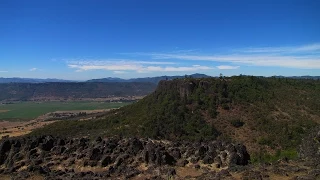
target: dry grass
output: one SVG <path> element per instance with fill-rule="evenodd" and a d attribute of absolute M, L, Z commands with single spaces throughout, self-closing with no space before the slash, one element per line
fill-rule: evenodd
<path fill-rule="evenodd" d="M 29 180 L 42 180 L 46 179 L 42 176 L 38 175 L 34 175 L 26 179 Z"/>
<path fill-rule="evenodd" d="M 11 110 L 0 110 L 0 113 L 4 113 L 9 111 Z"/>
<path fill-rule="evenodd" d="M 215 128 L 219 131 L 224 135 L 229 137 L 233 140 L 240 143 L 245 144 L 247 149 L 249 153 L 255 152 L 259 147 L 261 145 L 258 145 L 255 141 L 255 139 L 264 135 L 263 133 L 251 128 L 252 119 L 249 114 L 244 111 L 241 107 L 233 107 L 233 109 L 229 110 L 225 110 L 221 108 L 218 109 L 219 113 L 218 117 L 214 119 L 211 119 L 208 115 L 204 116 L 207 122 L 209 122 L 213 121 L 214 123 Z M 242 127 L 236 128 L 229 122 L 233 119 L 240 119 L 245 123 Z"/>
<path fill-rule="evenodd" d="M 197 177 L 199 176 L 203 173 L 200 169 L 196 169 L 193 167 L 189 167 L 185 166 L 187 167 L 178 167 L 176 170 L 177 176 L 181 177 L 182 178 L 186 178 L 187 176 L 191 177 L 195 178 L 193 177 Z"/>
<path fill-rule="evenodd" d="M 7 175 L 0 175 L 0 179 L 3 180 L 11 180 L 11 177 Z"/>
<path fill-rule="evenodd" d="M 32 121 L 24 122 L 10 122 L 6 121 L 0 122 L 0 138 L 9 135 L 9 137 L 13 137 L 25 135 L 29 133 L 33 130 L 44 126 L 52 123 L 57 121 L 47 121 L 45 122 L 33 120 Z"/>

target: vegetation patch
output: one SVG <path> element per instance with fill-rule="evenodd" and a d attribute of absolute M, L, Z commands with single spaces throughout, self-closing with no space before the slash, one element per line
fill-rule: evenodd
<path fill-rule="evenodd" d="M 233 125 L 233 126 L 237 128 L 242 127 L 245 123 L 239 119 L 234 119 L 229 122 Z"/>
<path fill-rule="evenodd" d="M 255 164 L 256 163 L 268 162 L 270 163 L 275 162 L 280 159 L 289 160 L 294 160 L 298 158 L 298 154 L 297 150 L 293 149 L 288 149 L 284 150 L 277 150 L 275 154 L 272 154 L 267 152 L 263 150 L 260 150 L 259 152 L 251 154 L 250 159 L 251 157 L 251 163 Z"/>

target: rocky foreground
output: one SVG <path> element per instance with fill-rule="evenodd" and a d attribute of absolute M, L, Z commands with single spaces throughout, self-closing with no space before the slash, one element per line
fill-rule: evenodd
<path fill-rule="evenodd" d="M 0 147 L 0 173 L 5 174 L 9 174 L 16 179 L 26 179 L 34 174 L 38 174 L 49 179 L 54 179 L 59 178 L 63 179 L 80 178 L 88 179 L 115 178 L 132 178 L 137 177 L 153 179 L 154 178 L 163 178 L 174 177 L 177 173 L 176 167 L 183 167 L 192 164 L 193 168 L 209 167 L 220 169 L 233 165 L 247 165 L 250 157 L 246 150 L 245 146 L 238 144 L 232 144 L 218 141 L 191 143 L 175 143 L 167 141 L 158 141 L 147 139 L 128 138 L 124 139 L 115 138 L 107 139 L 97 138 L 94 142 L 84 138 L 78 139 L 66 139 L 49 136 L 35 138 L 15 138 L 2 140 Z"/>
<path fill-rule="evenodd" d="M 85 138 L 75 139 L 67 139 L 49 136 L 36 137 L 10 138 L 1 140 L 0 145 L 0 179 L 276 179 L 283 177 L 294 179 L 316 179 L 320 174 L 320 170 L 304 166 L 297 165 L 293 163 L 285 162 L 279 162 L 273 165 L 269 164 L 257 166 L 248 165 L 250 158 L 245 146 L 238 144 L 227 143 L 223 141 L 197 142 L 181 142 L 159 141 L 148 139 L 127 138 L 123 139 L 117 138 L 110 138 L 102 139 L 100 137 L 93 141 Z"/>

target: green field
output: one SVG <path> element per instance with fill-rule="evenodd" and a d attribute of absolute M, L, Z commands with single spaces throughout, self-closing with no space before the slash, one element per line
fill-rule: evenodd
<path fill-rule="evenodd" d="M 20 120 L 29 120 L 37 117 L 43 114 L 55 111 L 61 111 L 82 110 L 87 110 L 104 109 L 117 108 L 131 103 L 126 102 L 121 103 L 117 102 L 92 102 L 76 101 L 73 102 L 16 102 L 12 104 L 0 104 L 0 121 L 3 120 L 15 121 Z"/>

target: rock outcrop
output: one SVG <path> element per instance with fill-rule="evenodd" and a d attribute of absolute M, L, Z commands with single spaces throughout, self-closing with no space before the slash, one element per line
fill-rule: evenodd
<path fill-rule="evenodd" d="M 160 81 L 156 90 L 157 91 L 166 92 L 170 91 L 175 90 L 179 93 L 180 97 L 189 97 L 197 87 L 199 87 L 206 91 L 208 89 L 210 85 L 209 84 L 206 80 L 198 79 L 193 79 L 191 80 L 176 81 L 168 80 L 164 80 Z"/>
<path fill-rule="evenodd" d="M 312 130 L 311 131 L 306 137 L 302 139 L 302 142 L 299 148 L 299 154 L 300 158 L 304 159 L 308 162 L 312 164 L 312 166 L 320 168 L 320 125 Z"/>
<path fill-rule="evenodd" d="M 49 136 L 41 136 L 43 137 L 11 138 L 2 140 L 0 144 L 0 174 L 12 174 L 19 179 L 24 179 L 35 173 L 41 174 L 48 179 L 53 178 L 69 179 L 74 178 L 96 179 L 117 177 L 124 178 L 130 178 L 138 175 L 142 175 L 147 177 L 160 176 L 174 176 L 176 173 L 175 167 L 182 167 L 188 164 L 198 168 L 209 164 L 219 168 L 237 165 L 246 165 L 250 159 L 245 146 L 238 144 L 233 144 L 220 141 L 198 142 L 181 142 L 159 141 L 149 139 L 127 138 L 123 139 L 117 138 L 110 138 L 102 139 L 100 137 L 93 141 L 85 138 L 75 139 L 67 139 Z"/>

